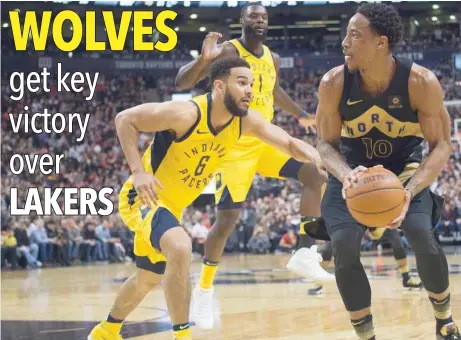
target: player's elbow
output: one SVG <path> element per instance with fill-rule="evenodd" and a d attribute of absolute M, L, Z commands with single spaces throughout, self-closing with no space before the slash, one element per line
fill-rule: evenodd
<path fill-rule="evenodd" d="M 130 120 L 129 110 L 130 109 L 119 112 L 115 117 L 115 125 L 117 130 L 120 131 L 121 128 L 131 123 Z"/>

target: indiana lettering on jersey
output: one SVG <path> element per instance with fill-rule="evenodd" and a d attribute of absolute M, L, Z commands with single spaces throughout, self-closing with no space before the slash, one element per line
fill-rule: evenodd
<path fill-rule="evenodd" d="M 275 77 L 274 67 L 266 63 L 262 63 L 250 62 L 251 69 L 253 73 L 258 74 L 263 74 L 266 76 L 270 76 Z"/>
<path fill-rule="evenodd" d="M 382 133 L 391 138 L 403 137 L 410 136 L 421 137 L 422 133 L 419 124 L 415 122 L 403 122 L 392 116 L 386 111 L 375 105 L 359 116 L 359 117 L 349 121 L 343 121 L 343 131 L 347 137 L 361 137 L 369 133 L 374 127 Z"/>
<path fill-rule="evenodd" d="M 191 148 L 189 152 L 184 152 L 185 155 L 190 159 L 194 156 L 196 156 L 205 153 L 215 152 L 218 156 L 220 158 L 224 157 L 226 153 L 225 154 L 226 148 L 222 146 L 220 145 L 222 144 L 215 144 L 213 142 L 209 143 L 205 143 L 200 146 L 202 147 L 197 147 Z"/>
<path fill-rule="evenodd" d="M 199 147 L 194 147 L 183 153 L 190 159 L 197 159 L 197 165 L 190 168 L 182 168 L 178 170 L 182 177 L 181 179 L 188 187 L 192 188 L 194 187 L 198 189 L 206 187 L 214 177 L 214 172 L 207 170 L 207 165 L 211 158 L 217 158 L 219 159 L 223 157 L 227 154 L 227 148 L 218 143 L 218 144 L 212 142 L 203 144 Z M 192 161 L 190 164 L 194 164 Z"/>

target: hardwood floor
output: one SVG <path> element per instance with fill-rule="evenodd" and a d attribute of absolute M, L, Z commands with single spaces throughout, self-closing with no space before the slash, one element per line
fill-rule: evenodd
<path fill-rule="evenodd" d="M 213 331 L 202 331 L 192 326 L 194 339 L 283 339 L 348 340 L 356 339 L 335 283 L 326 285 L 322 296 L 307 296 L 307 289 L 314 285 L 284 270 L 288 259 L 287 255 L 239 255 L 226 257 L 219 269 L 215 287 L 215 306 L 219 311 L 218 324 Z M 15 272 L 2 272 L 2 291 L 1 312 L 2 340 L 34 339 L 39 340 L 62 339 L 68 340 L 85 339 L 93 325 L 106 317 L 120 284 L 135 270 L 134 264 L 117 264 L 56 268 Z M 372 288 L 374 321 L 378 340 L 416 339 L 421 340 L 435 339 L 435 324 L 430 304 L 425 291 L 407 292 L 403 290 L 400 275 L 395 268 L 393 257 L 363 257 L 363 262 L 369 275 Z M 171 328 L 162 289 L 158 286 L 129 317 L 122 330 L 125 339 L 172 339 Z M 449 255 L 452 309 L 457 322 L 461 323 L 461 255 Z M 196 283 L 200 269 L 200 259 L 194 259 L 192 269 L 192 283 Z M 414 258 L 410 256 L 409 260 L 413 273 L 415 269 Z"/>

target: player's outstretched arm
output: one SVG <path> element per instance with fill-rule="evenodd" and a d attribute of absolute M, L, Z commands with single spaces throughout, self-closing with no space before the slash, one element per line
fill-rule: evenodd
<path fill-rule="evenodd" d="M 247 117 L 243 118 L 242 127 L 243 131 L 242 132 L 256 137 L 265 142 L 290 155 L 297 160 L 301 162 L 313 162 L 320 166 L 320 159 L 319 154 L 315 148 L 303 141 L 292 137 L 285 131 L 279 127 L 266 121 L 259 113 L 253 110 L 249 110 Z"/>
<path fill-rule="evenodd" d="M 322 79 L 319 86 L 319 99 L 316 116 L 316 122 L 319 138 L 317 148 L 322 159 L 323 164 L 327 170 L 343 183 L 352 170 L 347 163 L 344 157 L 339 151 L 339 144 L 341 136 L 342 122 L 339 110 L 339 104 L 343 88 L 343 66 L 339 66 L 326 73 Z"/>
<path fill-rule="evenodd" d="M 273 92 L 275 105 L 280 108 L 290 113 L 299 119 L 303 118 L 306 119 L 310 116 L 291 98 L 279 84 L 279 74 L 281 61 L 279 55 L 273 52 L 272 55 L 277 74 L 276 83 Z"/>
<path fill-rule="evenodd" d="M 195 106 L 192 102 L 166 102 L 162 103 L 148 103 L 139 105 L 125 110 L 117 114 L 115 121 L 116 128 L 123 152 L 133 173 L 143 170 L 142 159 L 138 149 L 139 132 L 153 132 L 167 130 L 174 130 L 177 136 L 181 136 L 188 128 L 192 126 L 197 118 L 197 110 Z"/>
<path fill-rule="evenodd" d="M 207 76 L 212 62 L 220 58 L 232 56 L 237 56 L 236 51 L 227 41 L 219 45 L 217 41 L 223 36 L 219 33 L 215 32 L 209 32 L 207 35 L 202 45 L 201 55 L 195 60 L 181 67 L 175 80 L 176 87 L 183 90 L 192 88 L 199 82 Z"/>
<path fill-rule="evenodd" d="M 124 154 L 133 174 L 133 186 L 137 193 L 142 204 L 152 206 L 158 204 L 157 188 L 163 189 L 162 183 L 151 173 L 148 173 L 144 168 L 142 162 L 142 158 L 139 152 L 138 147 L 139 131 L 152 132 L 168 130 L 172 130 L 178 138 L 183 136 L 198 118 L 198 113 L 195 105 L 191 102 L 167 102 L 163 103 L 149 103 L 136 106 L 123 111 L 118 114 L 115 119 L 116 129 Z"/>
<path fill-rule="evenodd" d="M 410 77 L 409 84 L 410 99 L 418 114 L 418 118 L 422 134 L 429 146 L 429 153 L 411 179 L 406 187 L 413 196 L 432 183 L 438 177 L 448 160 L 452 151 L 450 133 L 451 120 L 443 101 L 443 92 L 440 84 L 437 78 L 432 72 L 425 68 L 414 64 Z"/>

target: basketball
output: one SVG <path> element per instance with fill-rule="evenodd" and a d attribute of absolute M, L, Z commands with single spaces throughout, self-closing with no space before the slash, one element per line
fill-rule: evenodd
<path fill-rule="evenodd" d="M 369 227 L 384 227 L 390 224 L 396 218 L 400 215 L 405 201 L 405 191 L 401 182 L 393 172 L 383 168 L 376 168 L 358 174 L 358 182 L 353 184 L 353 187 L 346 190 L 346 200 L 347 206 L 352 216 L 360 223 Z"/>

